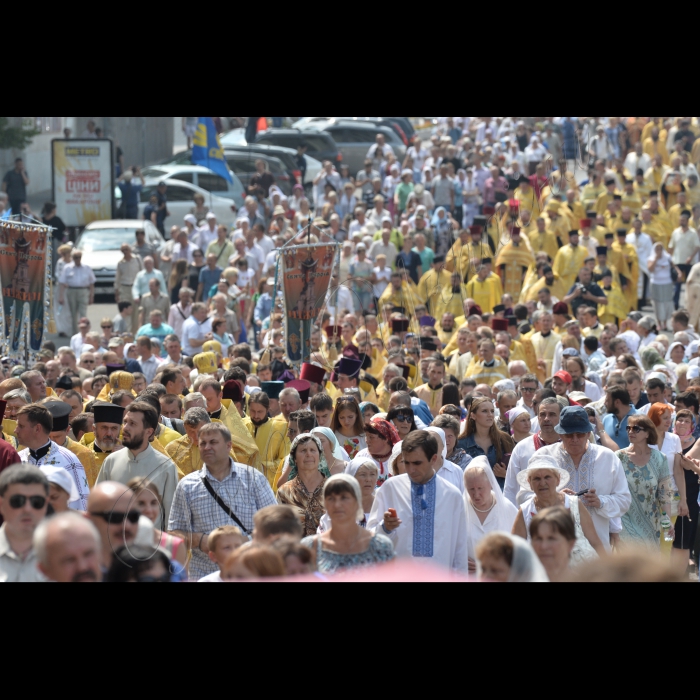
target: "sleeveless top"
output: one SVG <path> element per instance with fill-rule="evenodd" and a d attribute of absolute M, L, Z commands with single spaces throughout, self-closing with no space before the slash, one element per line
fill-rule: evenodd
<path fill-rule="evenodd" d="M 185 543 L 181 538 L 174 537 L 166 533 L 163 533 L 159 545 L 159 547 L 167 553 L 172 562 L 175 560 L 180 547 Z"/>
<path fill-rule="evenodd" d="M 572 563 L 577 564 L 598 558 L 597 554 L 586 538 L 583 532 L 580 519 L 579 500 L 577 497 L 570 497 L 566 494 L 565 499 L 565 508 L 569 510 L 574 519 L 576 527 L 577 542 L 572 554 Z M 521 508 L 523 514 L 528 535 L 528 541 L 531 542 L 530 531 L 530 526 L 533 518 L 538 512 L 534 504 L 536 496 L 532 496 Z"/>

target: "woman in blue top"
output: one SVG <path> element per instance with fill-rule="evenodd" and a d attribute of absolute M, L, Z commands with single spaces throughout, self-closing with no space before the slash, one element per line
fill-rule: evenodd
<path fill-rule="evenodd" d="M 498 429 L 495 418 L 495 409 L 492 401 L 484 397 L 480 397 L 473 400 L 465 428 L 456 447 L 464 450 L 472 459 L 482 456 L 486 456 L 493 470 L 501 489 L 504 489 L 509 459 L 515 446 L 513 439 Z"/>

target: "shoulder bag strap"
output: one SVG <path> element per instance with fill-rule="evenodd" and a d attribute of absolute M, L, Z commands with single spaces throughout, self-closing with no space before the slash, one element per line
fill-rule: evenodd
<path fill-rule="evenodd" d="M 251 533 L 245 527 L 231 509 L 220 497 L 215 491 L 207 478 L 206 477 L 202 479 L 204 486 L 219 506 L 241 529 L 249 537 Z"/>

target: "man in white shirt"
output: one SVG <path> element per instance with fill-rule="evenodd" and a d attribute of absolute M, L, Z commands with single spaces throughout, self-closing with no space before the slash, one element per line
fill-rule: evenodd
<path fill-rule="evenodd" d="M 86 344 L 87 335 L 91 329 L 91 323 L 89 319 L 84 317 L 79 320 L 78 329 L 80 331 L 71 338 L 70 345 L 71 350 L 75 353 L 76 357 L 80 356 L 82 347 Z"/>
<path fill-rule="evenodd" d="M 385 159 L 389 153 L 390 154 L 394 155 L 394 151 L 391 145 L 386 143 L 386 139 L 384 134 L 379 133 L 376 137 L 376 143 L 369 150 L 366 157 L 368 159 L 374 160 L 376 153 L 378 149 L 382 149 L 383 154 Z"/>
<path fill-rule="evenodd" d="M 186 231 L 180 231 L 177 236 L 177 241 L 173 247 L 172 260 L 174 266 L 178 260 L 186 260 L 189 265 L 193 264 L 193 255 L 196 250 L 200 249 L 190 241 Z"/>
<path fill-rule="evenodd" d="M 0 530 L 0 583 L 37 583 L 45 580 L 37 569 L 37 558 L 33 545 L 33 537 L 35 529 L 46 516 L 48 504 L 49 482 L 41 471 L 36 467 L 23 464 L 5 469 L 0 476 L 0 514 L 5 521 Z"/>
<path fill-rule="evenodd" d="M 381 241 L 376 241 L 370 248 L 368 256 L 371 260 L 377 262 L 378 256 L 383 255 L 388 266 L 393 269 L 398 253 L 395 245 L 390 241 L 392 232 L 391 228 L 383 228 L 381 233 L 382 237 Z"/>
<path fill-rule="evenodd" d="M 71 317 L 73 334 L 78 333 L 78 320 L 87 316 L 88 306 L 94 304 L 96 278 L 92 269 L 82 265 L 82 251 L 74 250 L 72 254 L 72 262 L 65 266 L 59 280 L 59 304 L 64 305 L 67 301 Z"/>
<path fill-rule="evenodd" d="M 635 146 L 635 150 L 627 155 L 624 165 L 625 168 L 628 172 L 630 178 L 634 178 L 640 168 L 645 174 L 652 165 L 651 157 L 643 152 L 643 145 L 640 140 Z"/>
<path fill-rule="evenodd" d="M 648 234 L 643 232 L 643 223 L 640 218 L 633 221 L 634 231 L 628 234 L 626 241 L 629 244 L 636 246 L 641 274 L 639 278 L 638 289 L 638 297 L 641 301 L 640 308 L 646 304 L 647 293 L 649 282 L 648 260 L 652 257 L 653 249 L 653 243 L 652 239 Z"/>
<path fill-rule="evenodd" d="M 463 498 L 459 490 L 443 479 L 438 477 L 435 470 L 438 460 L 438 442 L 434 436 L 424 431 L 418 431 L 409 435 L 403 443 L 403 454 L 407 474 L 388 480 L 378 492 L 368 523 L 368 531 L 386 535 L 393 541 L 397 557 L 427 562 L 463 574 L 468 574 L 468 550 L 466 520 Z"/>
<path fill-rule="evenodd" d="M 153 345 L 151 339 L 142 335 L 136 341 L 136 346 L 140 356 L 139 363 L 142 367 L 142 371 L 147 380 L 148 384 L 152 383 L 162 362 L 153 352 Z"/>
<path fill-rule="evenodd" d="M 594 429 L 584 407 L 566 407 L 562 412 L 559 425 L 554 429 L 562 438 L 562 443 L 542 448 L 538 454 L 554 458 L 560 467 L 566 470 L 571 476 L 569 488 L 563 493 L 574 496 L 579 493 L 586 492 L 580 500 L 589 510 L 599 537 L 608 551 L 612 549 L 612 542 L 622 530 L 621 519 L 631 507 L 632 499 L 624 468 L 615 453 L 609 449 L 589 443 L 589 435 Z"/>
<path fill-rule="evenodd" d="M 326 304 L 328 311 L 332 316 L 335 321 L 337 321 L 339 313 L 344 310 L 353 311 L 354 307 L 354 299 L 349 287 L 342 285 L 336 272 L 333 277 L 329 291 L 326 298 Z"/>
<path fill-rule="evenodd" d="M 206 225 L 200 229 L 194 239 L 194 241 L 201 250 L 205 252 L 208 250 L 210 244 L 218 239 L 217 226 L 217 217 L 213 212 L 209 212 L 206 216 Z"/>
<path fill-rule="evenodd" d="M 538 408 L 539 432 L 517 444 L 512 454 L 507 474 L 504 492 L 505 497 L 518 508 L 519 506 L 517 497 L 521 489 L 517 479 L 519 473 L 527 469 L 531 458 L 542 448 L 560 442 L 561 438 L 555 431 L 555 427 L 559 424 L 561 411 L 561 407 L 557 399 L 550 398 L 542 400 Z"/>
<path fill-rule="evenodd" d="M 276 245 L 272 238 L 266 235 L 264 226 L 259 224 L 254 227 L 255 235 L 255 240 L 257 244 L 262 250 L 265 257 L 275 250 Z"/>
<path fill-rule="evenodd" d="M 182 335 L 182 348 L 185 355 L 193 357 L 201 352 L 201 349 L 205 342 L 213 339 L 212 330 L 212 323 L 208 315 L 207 305 L 202 303 L 197 303 L 192 306 L 192 310 L 190 318 L 183 324 Z"/>
<path fill-rule="evenodd" d="M 192 304 L 195 294 L 194 290 L 184 287 L 179 291 L 179 300 L 177 304 L 171 306 L 167 324 L 172 327 L 178 337 L 181 337 L 184 324 L 190 317 L 192 309 Z"/>

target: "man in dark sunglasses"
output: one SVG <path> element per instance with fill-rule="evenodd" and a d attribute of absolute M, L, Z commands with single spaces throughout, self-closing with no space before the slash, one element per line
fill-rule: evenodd
<path fill-rule="evenodd" d="M 49 483 L 41 471 L 36 467 L 28 465 L 17 465 L 7 469 L 0 474 L 0 513 L 5 521 L 0 530 L 0 583 L 11 582 L 40 582 L 45 580 L 37 569 L 37 558 L 33 549 L 33 537 L 35 529 L 46 516 L 48 503 Z"/>
<path fill-rule="evenodd" d="M 99 531 L 102 541 L 102 564 L 105 570 L 110 568 L 114 554 L 123 547 L 133 545 L 139 530 L 140 513 L 135 507 L 135 498 L 133 492 L 127 487 L 116 482 L 102 482 L 91 491 L 88 503 L 88 517 Z"/>

